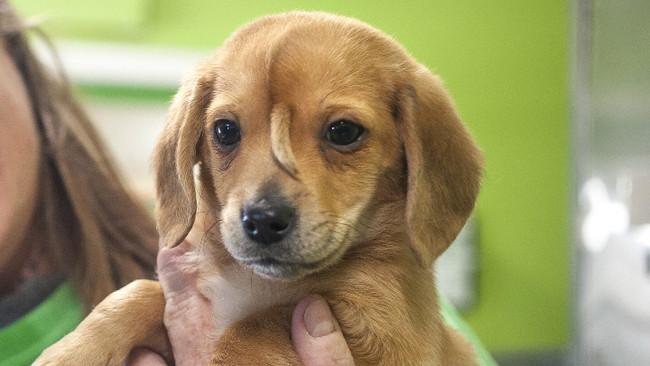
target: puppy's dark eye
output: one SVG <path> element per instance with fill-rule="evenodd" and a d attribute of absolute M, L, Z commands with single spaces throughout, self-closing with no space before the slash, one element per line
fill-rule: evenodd
<path fill-rule="evenodd" d="M 219 144 L 226 148 L 231 147 L 236 144 L 241 140 L 241 132 L 238 124 L 234 121 L 227 119 L 218 119 L 213 126 L 213 133 L 215 141 Z"/>
<path fill-rule="evenodd" d="M 327 127 L 326 138 L 329 142 L 339 146 L 346 146 L 351 145 L 358 141 L 363 134 L 364 130 L 365 130 L 363 126 L 347 120 L 341 120 L 334 122 Z"/>

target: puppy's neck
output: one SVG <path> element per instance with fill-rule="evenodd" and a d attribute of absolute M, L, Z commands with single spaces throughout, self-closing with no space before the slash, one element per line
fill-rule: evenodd
<path fill-rule="evenodd" d="M 196 224 L 187 237 L 192 245 L 198 259 L 198 290 L 211 302 L 217 332 L 216 336 L 220 337 L 227 328 L 236 322 L 272 306 L 297 303 L 305 294 L 296 283 L 270 280 L 254 274 L 251 270 L 240 265 L 231 257 L 220 242 L 211 240 L 204 228 Z"/>
<path fill-rule="evenodd" d="M 236 322 L 256 313 L 276 305 L 290 304 L 298 302 L 301 295 L 296 287 L 289 283 L 269 280 L 259 277 L 246 268 L 235 263 L 221 268 L 211 274 L 202 276 L 199 285 L 199 291 L 211 301 L 217 332 L 219 337 L 227 328 Z"/>

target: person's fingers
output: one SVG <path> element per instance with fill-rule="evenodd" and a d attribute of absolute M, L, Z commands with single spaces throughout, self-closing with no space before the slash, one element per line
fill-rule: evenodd
<path fill-rule="evenodd" d="M 154 352 L 148 349 L 144 348 L 137 348 L 132 350 L 125 365 L 126 366 L 167 366 L 167 364 L 161 356 Z"/>
<path fill-rule="evenodd" d="M 193 251 L 191 243 L 185 241 L 175 247 L 171 248 L 161 247 L 158 256 L 158 274 L 161 286 L 163 290 L 166 302 L 165 307 L 164 322 L 169 336 L 177 366 L 190 365 L 205 365 L 209 364 L 213 347 L 213 341 L 211 337 L 197 337 L 197 335 L 215 334 L 214 324 L 211 319 L 212 310 L 210 302 L 198 291 L 197 284 L 198 257 Z"/>
<path fill-rule="evenodd" d="M 160 281 L 166 297 L 180 292 L 181 293 L 186 291 L 186 289 L 192 287 L 196 280 L 196 273 L 192 273 L 199 267 L 195 264 L 197 257 L 189 254 L 192 248 L 191 242 L 184 241 L 176 247 L 170 248 L 160 247 L 157 258 L 157 269 Z"/>
<path fill-rule="evenodd" d="M 348 346 L 338 324 L 324 298 L 317 295 L 311 295 L 299 302 L 294 311 L 292 321 L 292 336 L 294 348 L 305 366 L 354 366 L 354 362 Z"/>

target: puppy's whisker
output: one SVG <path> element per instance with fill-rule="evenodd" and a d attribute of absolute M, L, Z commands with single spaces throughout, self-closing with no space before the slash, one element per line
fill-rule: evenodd
<path fill-rule="evenodd" d="M 358 234 L 362 233 L 361 232 L 359 228 L 356 226 L 359 225 L 365 227 L 366 229 L 370 229 L 371 227 L 364 223 L 360 221 L 354 222 L 354 223 L 341 216 L 335 214 L 330 212 L 322 212 L 323 215 L 331 219 L 332 219 L 338 224 L 348 227 L 353 230 Z"/>
<path fill-rule="evenodd" d="M 215 238 L 218 237 L 219 232 L 219 228 L 221 221 L 222 220 L 216 220 L 206 229 L 203 235 L 201 240 L 201 244 L 204 245 L 210 242 L 214 241 Z"/>

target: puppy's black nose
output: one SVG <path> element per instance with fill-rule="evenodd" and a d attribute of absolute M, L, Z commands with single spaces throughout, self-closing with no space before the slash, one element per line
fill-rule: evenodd
<path fill-rule="evenodd" d="M 243 229 L 249 238 L 261 244 L 268 245 L 280 241 L 293 229 L 295 216 L 295 209 L 286 203 L 279 200 L 269 200 L 263 199 L 256 203 L 247 205 L 242 212 L 242 219 Z"/>

